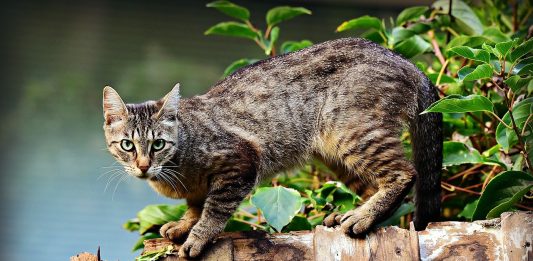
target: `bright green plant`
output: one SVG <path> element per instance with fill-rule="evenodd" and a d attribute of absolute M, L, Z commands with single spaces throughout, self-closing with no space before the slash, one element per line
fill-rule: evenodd
<path fill-rule="evenodd" d="M 533 210 L 533 178 L 531 174 L 533 150 L 533 102 L 532 61 L 533 40 L 527 37 L 532 9 L 528 1 L 516 1 L 516 5 L 508 5 L 506 1 L 484 0 L 478 7 L 458 0 L 440 0 L 429 6 L 418 6 L 405 9 L 397 17 L 386 22 L 376 17 L 364 16 L 341 23 L 336 31 L 364 30 L 361 36 L 376 42 L 412 60 L 438 88 L 442 99 L 431 105 L 425 112 L 443 112 L 445 138 L 443 152 L 443 220 L 472 220 L 498 217 L 502 212 L 517 209 Z M 281 232 L 311 229 L 322 222 L 323 218 L 333 211 L 345 212 L 358 206 L 362 199 L 339 182 L 334 181 L 334 174 L 319 162 L 313 161 L 300 169 L 286 172 L 256 189 L 242 204 L 226 225 L 226 231 L 264 230 L 270 232 Z M 277 7 L 269 10 L 266 16 L 267 27 L 263 33 L 250 22 L 250 12 L 245 8 L 226 1 L 217 1 L 206 5 L 239 20 L 220 23 L 208 29 L 205 33 L 250 39 L 261 48 L 267 57 L 304 48 L 312 44 L 309 40 L 286 42 L 277 47 L 280 22 L 311 12 L 301 7 Z M 158 237 L 157 230 L 163 223 L 181 218 L 186 206 L 153 205 L 140 211 L 137 218 L 129 221 L 123 226 L 130 231 L 139 231 L 142 236 L 133 249 L 142 248 L 142 239 Z M 380 226 L 393 225 L 408 226 L 414 207 L 409 196 L 390 218 L 382 222 Z M 257 59 L 238 59 L 225 70 L 224 77 L 243 66 L 253 63 Z M 406 133 L 402 137 L 406 144 L 406 153 L 409 153 L 409 139 Z"/>

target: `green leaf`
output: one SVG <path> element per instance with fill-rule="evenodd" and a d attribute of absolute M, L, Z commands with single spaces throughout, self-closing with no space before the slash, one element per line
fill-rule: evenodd
<path fill-rule="evenodd" d="M 131 219 L 124 223 L 123 226 L 124 229 L 130 232 L 138 231 L 140 227 L 139 220 L 136 218 L 132 219 Z"/>
<path fill-rule="evenodd" d="M 445 74 L 441 75 L 440 83 L 438 84 L 458 83 L 456 79 Z M 440 73 L 430 73 L 432 74 L 427 74 L 427 77 L 431 80 L 433 84 L 436 84 L 439 74 Z"/>
<path fill-rule="evenodd" d="M 431 45 L 418 35 L 415 35 L 401 42 L 395 46 L 394 46 L 393 50 L 399 53 L 408 59 L 420 54 L 421 54 L 431 49 Z"/>
<path fill-rule="evenodd" d="M 463 209 L 458 215 L 458 217 L 463 217 L 468 220 L 471 221 L 475 210 L 479 201 L 479 199 L 467 204 L 466 205 Z"/>
<path fill-rule="evenodd" d="M 391 35 L 389 39 L 389 42 L 392 42 L 393 45 L 397 43 L 415 35 L 415 32 L 411 30 L 401 27 L 396 27 L 392 29 Z"/>
<path fill-rule="evenodd" d="M 452 14 L 455 19 L 455 23 L 461 31 L 469 35 L 479 35 L 483 33 L 483 26 L 481 22 L 477 16 L 471 8 L 467 4 L 462 1 L 458 0 L 454 0 L 452 6 Z M 449 9 L 449 0 L 439 0 L 434 3 L 433 7 L 438 10 L 440 9 L 441 13 L 447 14 Z"/>
<path fill-rule="evenodd" d="M 523 129 L 527 119 L 533 112 L 533 97 L 530 97 L 519 102 L 515 104 L 512 111 L 514 119 L 518 129 L 521 130 Z M 516 134 L 513 130 L 508 128 L 500 122 L 496 129 L 496 138 L 497 142 L 501 145 L 504 151 L 508 152 L 510 148 L 517 144 L 518 140 Z M 531 130 L 529 132 L 525 132 L 527 139 L 531 138 L 533 131 L 533 121 L 530 120 L 528 123 L 527 130 Z M 507 125 L 511 126 L 511 119 L 509 113 L 511 112 L 507 112 L 502 119 Z"/>
<path fill-rule="evenodd" d="M 303 40 L 298 42 L 296 41 L 290 41 L 284 42 L 281 46 L 282 53 L 286 53 L 299 50 L 310 46 L 314 44 L 311 41 L 307 40 Z"/>
<path fill-rule="evenodd" d="M 270 40 L 268 43 L 266 51 L 265 49 L 265 54 L 268 55 L 270 55 L 274 47 L 276 42 L 279 37 L 279 27 L 275 26 L 271 31 L 270 36 Z"/>
<path fill-rule="evenodd" d="M 499 28 L 491 27 L 484 29 L 483 36 L 484 36 L 489 39 L 494 43 L 509 41 L 510 40 L 509 36 L 508 36 L 502 32 Z"/>
<path fill-rule="evenodd" d="M 465 46 L 458 46 L 452 48 L 447 52 L 450 53 L 454 53 L 461 56 L 471 60 L 480 61 L 480 62 L 489 63 L 490 61 L 490 55 L 487 51 L 480 49 L 475 49 Z"/>
<path fill-rule="evenodd" d="M 245 24 L 236 22 L 223 22 L 213 26 L 203 33 L 206 35 L 219 35 L 246 38 L 254 40 L 254 39 L 259 38 L 260 35 Z"/>
<path fill-rule="evenodd" d="M 483 96 L 479 95 L 459 96 L 461 95 L 450 95 L 434 103 L 427 108 L 423 113 L 434 112 L 459 113 L 465 112 L 486 111 L 493 112 L 493 105 L 491 101 L 487 98 Z"/>
<path fill-rule="evenodd" d="M 407 21 L 414 20 L 418 18 L 426 12 L 429 8 L 426 6 L 414 6 L 416 7 L 412 7 L 404 9 L 398 16 L 396 22 L 397 25 L 401 25 Z"/>
<path fill-rule="evenodd" d="M 413 212 L 415 208 L 413 203 L 403 203 L 391 216 L 377 225 L 379 227 L 383 227 L 393 225 L 398 225 L 400 222 L 400 218 L 403 216 Z"/>
<path fill-rule="evenodd" d="M 372 28 L 381 31 L 383 30 L 383 26 L 381 20 L 375 17 L 374 17 L 366 15 L 361 17 L 347 21 L 343 22 L 342 24 L 337 27 L 336 31 L 339 32 L 355 29 L 370 29 Z"/>
<path fill-rule="evenodd" d="M 222 0 L 218 1 L 215 1 L 207 4 L 206 7 L 214 8 L 227 15 L 231 17 L 236 18 L 240 20 L 245 21 L 249 20 L 250 14 L 249 10 L 241 6 L 235 4 L 228 1 Z"/>
<path fill-rule="evenodd" d="M 523 56 L 533 51 L 533 38 L 531 38 L 521 44 L 512 51 L 509 56 L 511 62 L 513 62 L 517 60 Z"/>
<path fill-rule="evenodd" d="M 498 57 L 502 59 L 506 57 L 508 53 L 515 44 L 516 42 L 516 40 L 509 40 L 511 41 L 501 42 L 496 44 L 494 48 L 496 51 L 496 53 L 495 53 Z"/>
<path fill-rule="evenodd" d="M 257 189 L 253 196 L 251 198 L 251 203 L 259 209 L 261 210 L 267 222 L 277 231 L 281 231 L 283 227 L 289 223 L 301 208 L 302 204 L 300 199 L 301 195 L 295 190 L 279 186 L 277 187 L 264 187 Z"/>
<path fill-rule="evenodd" d="M 462 35 L 454 38 L 449 42 L 446 48 L 448 50 L 456 46 L 466 46 L 474 48 L 479 47 L 486 43 L 492 44 L 494 42 L 483 36 L 468 36 Z"/>
<path fill-rule="evenodd" d="M 252 64 L 258 60 L 250 59 L 240 59 L 236 61 L 235 61 L 232 63 L 224 70 L 223 77 L 226 77 L 234 72 L 239 69 L 248 65 Z"/>
<path fill-rule="evenodd" d="M 465 67 L 458 71 L 458 74 L 459 80 L 466 81 L 472 81 L 480 79 L 491 78 L 493 74 L 493 72 L 492 67 L 488 64 L 482 64 L 473 69 L 470 67 Z"/>
<path fill-rule="evenodd" d="M 533 176 L 521 171 L 505 171 L 493 178 L 482 193 L 472 218 L 474 220 L 497 217 L 502 213 L 511 209 L 511 207 L 523 197 L 533 186 Z"/>
<path fill-rule="evenodd" d="M 269 26 L 273 26 L 283 21 L 291 19 L 297 16 L 305 14 L 309 15 L 313 13 L 312 12 L 305 8 L 301 7 L 279 6 L 281 7 L 276 7 L 271 9 L 267 12 L 266 19 L 267 25 Z"/>
<path fill-rule="evenodd" d="M 282 231 L 285 232 L 295 231 L 308 230 L 312 230 L 312 226 L 306 217 L 303 217 L 298 215 L 294 217 L 288 225 L 284 227 Z"/>
<path fill-rule="evenodd" d="M 515 69 L 517 69 L 516 75 L 529 75 L 533 74 L 533 64 L 527 64 L 522 67 L 516 66 L 515 65 Z"/>
<path fill-rule="evenodd" d="M 175 252 L 174 246 L 173 245 L 169 245 L 164 248 L 157 249 L 155 250 L 142 253 L 141 256 L 137 257 L 134 261 L 155 261 L 160 260 L 160 258 L 164 257 L 171 254 Z"/>
<path fill-rule="evenodd" d="M 515 76 L 512 76 L 506 80 L 503 81 L 511 88 L 511 90 L 515 93 L 521 92 L 520 91 L 521 89 L 527 87 L 530 83 L 533 78 L 533 77 L 529 76 L 531 77 L 522 78 L 518 75 L 513 75 Z"/>
<path fill-rule="evenodd" d="M 162 204 L 160 205 L 149 205 L 136 214 L 140 222 L 140 226 L 139 230 L 140 234 L 144 234 L 155 225 L 162 225 L 167 223 L 167 222 L 179 220 L 187 209 L 187 205 L 175 205 L 177 206 L 169 205 Z"/>
<path fill-rule="evenodd" d="M 483 159 L 480 154 L 476 149 L 471 149 L 461 142 L 447 141 L 443 143 L 443 166 L 451 166 L 464 164 L 469 163 L 473 164 L 476 163 L 484 163 Z"/>

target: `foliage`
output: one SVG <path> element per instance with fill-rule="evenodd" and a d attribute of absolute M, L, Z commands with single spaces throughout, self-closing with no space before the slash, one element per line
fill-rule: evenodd
<path fill-rule="evenodd" d="M 406 9 L 388 22 L 376 17 L 364 16 L 340 23 L 336 31 L 364 30 L 361 36 L 391 49 L 409 59 L 423 71 L 438 89 L 442 99 L 431 105 L 424 113 L 433 112 L 443 113 L 444 134 L 442 194 L 442 218 L 448 220 L 473 220 L 497 217 L 502 212 L 517 209 L 532 209 L 532 196 L 533 178 L 531 174 L 533 150 L 533 122 L 532 41 L 527 35 L 531 12 L 531 2 L 517 0 L 515 5 L 509 5 L 506 1 L 486 0 L 477 5 L 471 5 L 459 0 L 440 0 L 429 6 L 417 6 Z M 334 181 L 334 174 L 321 163 L 314 161 L 299 169 L 286 172 L 255 190 L 242 204 L 226 225 L 225 231 L 262 230 L 273 232 L 309 229 L 321 223 L 325 216 L 334 211 L 345 212 L 360 205 L 363 199 L 339 182 Z M 277 42 L 280 31 L 279 24 L 298 15 L 311 14 L 309 10 L 299 7 L 277 7 L 267 11 L 265 32 L 256 28 L 250 21 L 250 12 L 245 8 L 226 1 L 217 1 L 206 5 L 238 20 L 216 24 L 205 33 L 244 38 L 253 41 L 269 56 L 298 50 L 313 44 L 307 40 L 285 42 L 278 47 Z M 153 231 L 166 220 L 173 220 L 184 212 L 184 206 L 176 207 L 174 215 L 165 215 L 162 206 L 154 207 L 140 211 L 138 218 L 125 224 L 125 229 L 139 231 L 145 236 L 153 236 Z M 412 197 L 408 196 L 394 214 L 379 225 L 400 225 L 404 227 L 411 221 L 413 209 Z M 223 72 L 225 76 L 260 59 L 238 59 Z M 405 147 L 409 148 L 408 134 L 404 134 Z"/>

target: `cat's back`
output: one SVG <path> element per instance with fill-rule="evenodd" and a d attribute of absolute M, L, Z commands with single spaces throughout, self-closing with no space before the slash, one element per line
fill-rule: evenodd
<path fill-rule="evenodd" d="M 322 91 L 332 87 L 338 87 L 342 81 L 354 76 L 360 80 L 371 80 L 373 75 L 386 75 L 389 80 L 400 78 L 408 78 L 418 73 L 416 67 L 407 60 L 387 49 L 369 40 L 358 38 L 342 38 L 325 42 L 297 51 L 262 60 L 238 70 L 216 84 L 206 95 L 211 98 L 223 96 L 230 96 L 236 99 L 249 92 L 256 92 L 260 93 L 275 91 L 284 95 L 291 93 L 301 93 Z"/>

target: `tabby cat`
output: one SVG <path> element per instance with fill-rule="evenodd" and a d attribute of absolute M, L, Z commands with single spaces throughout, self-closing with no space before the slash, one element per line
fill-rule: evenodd
<path fill-rule="evenodd" d="M 351 235 L 364 234 L 397 207 L 409 191 L 416 179 L 416 209 L 414 223 L 417 230 L 424 229 L 429 221 L 438 218 L 440 210 L 440 176 L 442 157 L 441 115 L 435 113 L 419 114 L 438 98 L 436 90 L 427 77 L 410 62 L 396 54 L 370 41 L 354 38 L 345 38 L 321 43 L 302 50 L 264 60 L 243 68 L 219 82 L 206 94 L 180 100 L 179 83 L 162 100 L 133 104 L 124 104 L 117 92 L 110 87 L 105 87 L 103 92 L 104 128 L 109 151 L 123 165 L 129 174 L 146 180 L 153 189 L 166 197 L 186 199 L 189 208 L 181 220 L 164 225 L 159 232 L 163 237 L 176 241 L 185 241 L 178 253 L 182 257 L 198 257 L 202 251 L 224 228 L 226 222 L 242 201 L 261 180 L 272 178 L 276 173 L 302 164 L 312 157 L 318 157 L 337 172 L 338 178 L 352 188 L 358 188 L 364 183 L 375 191 L 362 205 L 342 215 L 332 214 L 323 221 L 326 226 L 340 225 L 341 229 Z M 404 127 L 409 127 L 413 148 L 414 163 L 405 157 L 400 136 Z"/>

